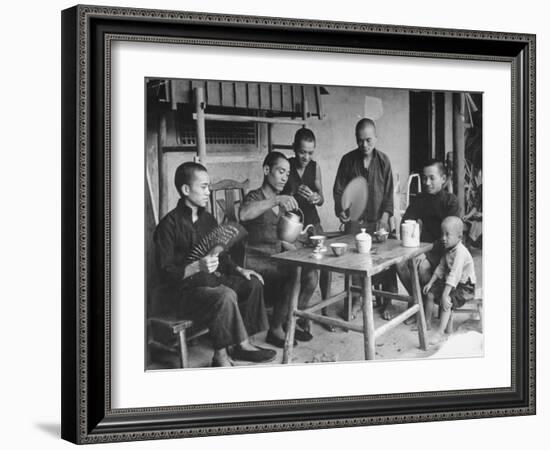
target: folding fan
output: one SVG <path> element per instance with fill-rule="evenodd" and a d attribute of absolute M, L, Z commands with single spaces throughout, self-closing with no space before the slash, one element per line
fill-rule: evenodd
<path fill-rule="evenodd" d="M 198 243 L 194 245 L 187 258 L 190 262 L 198 260 L 207 255 L 216 255 L 228 249 L 236 243 L 243 239 L 247 235 L 246 231 L 239 223 L 229 222 L 218 226 L 205 235 Z"/>

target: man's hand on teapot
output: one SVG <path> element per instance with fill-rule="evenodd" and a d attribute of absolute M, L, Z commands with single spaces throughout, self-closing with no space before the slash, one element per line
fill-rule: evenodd
<path fill-rule="evenodd" d="M 277 205 L 283 207 L 286 211 L 290 211 L 300 209 L 296 200 L 293 196 L 285 195 L 280 195 L 276 197 Z"/>
<path fill-rule="evenodd" d="M 281 241 L 281 244 L 284 251 L 290 251 L 297 250 L 297 247 L 291 243 L 290 243 L 286 241 Z"/>
<path fill-rule="evenodd" d="M 199 260 L 199 270 L 202 272 L 207 273 L 211 273 L 215 272 L 218 267 L 219 263 L 219 260 L 218 255 L 207 255 Z"/>

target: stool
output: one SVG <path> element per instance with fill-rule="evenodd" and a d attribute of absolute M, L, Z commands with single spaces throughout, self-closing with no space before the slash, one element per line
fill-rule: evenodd
<path fill-rule="evenodd" d="M 182 368 L 189 368 L 187 342 L 197 338 L 209 332 L 208 328 L 202 328 L 192 333 L 190 331 L 194 324 L 192 320 L 179 320 L 167 318 L 154 317 L 148 319 L 149 337 L 148 346 L 151 347 L 161 348 L 168 351 L 173 351 L 172 347 L 161 342 L 162 340 L 157 340 L 155 335 L 161 334 L 167 330 L 171 330 L 172 333 L 177 335 L 177 345 L 179 348 L 180 363 Z"/>
<path fill-rule="evenodd" d="M 477 298 L 467 303 L 473 304 L 476 307 L 463 307 L 453 310 L 449 319 L 445 332 L 449 334 L 453 332 L 454 325 L 453 324 L 453 318 L 454 314 L 459 313 L 477 313 L 479 316 L 479 320 L 481 329 L 483 332 L 483 309 L 482 298 Z M 439 317 L 441 312 L 441 307 L 439 310 Z"/>

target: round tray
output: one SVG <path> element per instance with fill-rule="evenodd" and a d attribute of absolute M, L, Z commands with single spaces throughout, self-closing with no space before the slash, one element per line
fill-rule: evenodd
<path fill-rule="evenodd" d="M 349 208 L 349 215 L 351 220 L 356 221 L 362 216 L 367 206 L 368 198 L 368 187 L 367 180 L 362 176 L 358 176 L 349 182 L 344 190 L 341 200 L 341 206 L 343 211 L 347 211 Z"/>

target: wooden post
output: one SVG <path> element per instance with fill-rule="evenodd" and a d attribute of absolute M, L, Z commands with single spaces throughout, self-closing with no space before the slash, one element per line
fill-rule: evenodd
<path fill-rule="evenodd" d="M 444 115 L 445 131 L 444 136 L 445 146 L 445 154 L 454 152 L 453 151 L 453 101 L 451 92 L 444 92 Z"/>
<path fill-rule="evenodd" d="M 206 147 L 205 124 L 204 109 L 205 111 L 204 89 L 201 87 L 194 88 L 195 98 L 196 127 L 197 145 L 197 155 L 201 164 L 206 165 Z"/>
<path fill-rule="evenodd" d="M 431 104 L 430 108 L 431 112 L 431 122 L 430 126 L 431 130 L 431 158 L 434 159 L 436 158 L 436 101 L 436 93 L 431 91 Z"/>
<path fill-rule="evenodd" d="M 307 104 L 305 91 L 305 87 L 303 86 L 301 86 L 301 93 L 302 113 L 302 118 L 303 120 L 307 120 Z"/>
<path fill-rule="evenodd" d="M 261 153 L 269 153 L 270 149 L 269 147 L 268 128 L 268 124 L 266 123 L 259 123 L 259 130 L 258 128 L 260 147 Z"/>
<path fill-rule="evenodd" d="M 169 89 L 170 95 L 171 110 L 176 111 L 177 109 L 176 87 L 175 83 L 177 82 L 174 80 L 168 80 L 167 82 L 169 83 L 170 91 Z"/>
<path fill-rule="evenodd" d="M 159 207 L 158 215 L 159 221 L 167 211 L 168 203 L 166 183 L 164 181 L 166 174 L 166 161 L 164 157 L 163 150 L 167 142 L 167 122 L 166 113 L 162 112 L 159 117 L 158 124 L 157 149 L 158 179 Z"/>
<path fill-rule="evenodd" d="M 461 108 L 462 98 L 464 94 L 460 93 L 453 93 L 453 136 L 454 158 L 454 174 L 456 182 L 456 189 L 455 193 L 458 200 L 459 214 L 460 218 L 464 215 L 465 211 L 465 138 L 464 117 L 461 113 Z"/>
<path fill-rule="evenodd" d="M 315 86 L 315 93 L 316 103 L 318 114 L 319 120 L 323 120 L 325 117 L 325 113 L 323 108 L 320 90 L 320 86 Z"/>
<path fill-rule="evenodd" d="M 268 149 L 268 153 L 272 152 L 273 150 L 273 123 L 268 123 L 267 126 L 267 133 Z"/>

